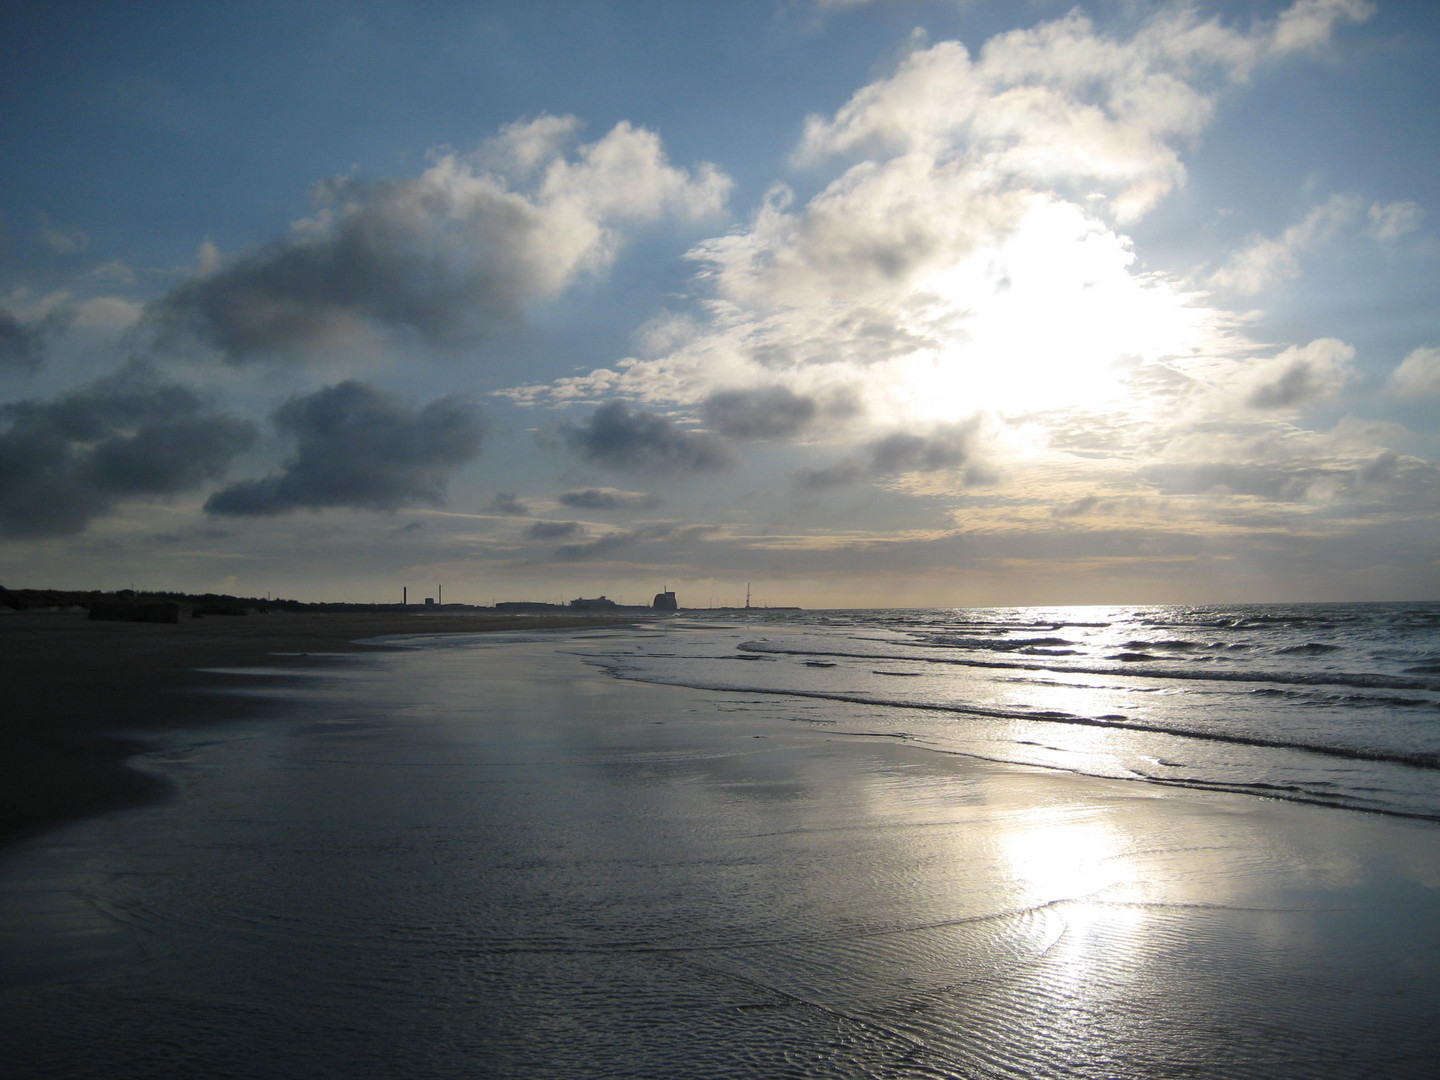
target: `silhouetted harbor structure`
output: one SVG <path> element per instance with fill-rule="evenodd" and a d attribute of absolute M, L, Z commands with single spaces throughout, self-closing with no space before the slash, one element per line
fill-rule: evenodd
<path fill-rule="evenodd" d="M 804 610 L 796 606 L 751 605 L 750 592 L 747 585 L 747 602 L 744 607 L 716 606 L 681 608 L 675 591 L 667 589 L 655 594 L 650 605 L 627 605 L 618 603 L 603 595 L 592 598 L 577 598 L 565 604 L 523 601 L 498 602 L 493 606 L 496 612 L 516 614 L 538 614 L 582 611 L 605 614 L 676 613 L 683 611 L 727 612 L 790 612 Z"/>

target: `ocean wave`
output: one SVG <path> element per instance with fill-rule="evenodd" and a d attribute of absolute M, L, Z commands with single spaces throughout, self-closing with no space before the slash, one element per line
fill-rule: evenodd
<path fill-rule="evenodd" d="M 1224 646 L 1218 642 L 1207 646 L 1195 641 L 1186 639 L 1164 639 L 1157 641 L 1137 640 L 1124 642 L 1125 648 L 1135 650 L 1142 650 L 1155 649 L 1178 652 L 1191 652 L 1204 648 L 1219 648 Z"/>
<path fill-rule="evenodd" d="M 1003 638 L 955 639 L 947 634 L 927 635 L 918 645 L 926 647 L 940 647 L 966 649 L 979 649 L 993 651 L 1020 651 L 1033 648 L 1074 646 L 1075 642 L 1067 638 L 1050 636 L 1042 637 L 1007 639 Z"/>
<path fill-rule="evenodd" d="M 1347 686 L 1356 688 L 1440 692 L 1440 680 L 1364 672 L 1318 671 L 1280 671 L 1252 668 L 1244 670 L 1153 667 L 1146 664 L 1142 677 L 1150 679 L 1315 686 Z M 769 641 L 746 641 L 738 649 L 772 654 L 876 660 L 883 659 L 936 665 L 1078 674 L 1113 675 L 1121 673 L 1118 667 L 1090 664 L 1028 664 L 1015 660 L 986 660 L 950 656 L 850 651 L 842 648 L 792 647 Z M 1138 661 L 1161 662 L 1164 658 L 1142 653 L 1119 654 L 1114 658 L 1119 665 Z"/>
<path fill-rule="evenodd" d="M 1428 770 L 1440 770 L 1440 753 L 1406 751 L 1369 746 L 1343 745 L 1296 738 L 1270 738 L 1246 732 L 1204 729 L 1123 719 L 1084 716 L 1057 710 L 1034 710 L 887 698 L 868 694 L 793 687 L 733 686 L 697 679 L 676 677 L 673 682 L 697 689 L 769 696 L 784 696 L 840 702 L 879 708 L 1058 724 L 1171 736 L 1211 743 L 1296 751 L 1349 760 L 1392 764 Z M 616 672 L 626 678 L 641 678 L 622 672 Z"/>

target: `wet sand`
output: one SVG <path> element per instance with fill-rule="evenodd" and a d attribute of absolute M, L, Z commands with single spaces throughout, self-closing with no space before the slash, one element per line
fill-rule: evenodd
<path fill-rule="evenodd" d="M 213 692 L 243 680 L 202 670 L 312 663 L 316 655 L 375 651 L 360 640 L 388 635 L 616 625 L 615 618 L 548 616 L 295 613 L 187 618 L 176 624 L 91 621 L 81 612 L 23 612 L 0 614 L 0 847 L 61 822 L 165 796 L 166 786 L 156 778 L 126 767 L 123 761 L 145 747 L 144 734 L 253 716 L 257 703 Z"/>
<path fill-rule="evenodd" d="M 862 705 L 802 709 L 786 700 L 621 682 L 567 654 L 584 641 L 508 641 L 504 635 L 461 647 L 378 651 L 360 663 L 276 666 L 231 708 L 284 707 L 270 718 L 159 735 L 144 767 L 178 789 L 178 799 L 90 820 L 19 846 L 0 877 L 0 964 L 0 1040 L 31 1074 L 96 1077 L 216 1074 L 237 1076 L 874 1077 L 1278 1078 L 1428 1077 L 1440 999 L 1440 830 L 1431 824 L 1237 795 L 1161 788 L 948 755 L 870 731 Z"/>

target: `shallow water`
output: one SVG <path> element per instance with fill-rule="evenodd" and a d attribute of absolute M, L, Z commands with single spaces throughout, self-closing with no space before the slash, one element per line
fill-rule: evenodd
<path fill-rule="evenodd" d="M 893 611 L 744 613 L 703 623 L 692 620 L 623 644 L 590 649 L 590 658 L 620 676 L 638 680 L 868 706 L 867 718 L 876 728 L 939 750 L 1164 785 L 1219 789 L 1440 821 L 1440 604 L 1344 604 L 1283 606 L 1030 608 Z"/>
<path fill-rule="evenodd" d="M 852 703 L 700 691 L 611 680 L 554 645 L 489 637 L 348 662 L 287 684 L 288 718 L 182 736 L 147 762 L 179 786 L 174 802 L 80 824 L 22 847 L 0 864 L 0 1033 L 10 1076 L 1074 1076 L 1430 1076 L 1430 1036 L 1440 1012 L 1440 831 L 1435 825 L 1230 794 L 1176 790 L 941 755 L 872 727 L 874 709 Z M 569 636 L 565 649 L 614 654 L 657 638 Z"/>

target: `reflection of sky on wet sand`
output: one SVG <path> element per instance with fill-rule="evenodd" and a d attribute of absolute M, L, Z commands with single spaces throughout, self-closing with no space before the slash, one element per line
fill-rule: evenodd
<path fill-rule="evenodd" d="M 396 1061 L 422 1043 L 436 1073 L 513 1075 L 1350 1076 L 1354 1061 L 1387 1061 L 1403 1077 L 1437 1008 L 1440 830 L 1362 815 L 1104 781 L 935 753 L 890 737 L 866 737 L 864 706 L 833 708 L 834 725 L 806 724 L 786 701 L 619 683 L 536 644 L 392 655 L 307 687 L 308 704 L 292 723 L 245 727 L 158 760 L 184 791 L 180 803 L 78 827 L 13 864 L 0 895 L 2 923 L 33 936 L 60 931 L 81 943 L 91 920 L 114 946 L 60 966 L 41 994 L 0 984 L 0 1005 L 38 1064 L 131 1052 L 163 1066 L 167 1044 L 195 1054 L 248 1052 L 275 1075 L 287 1030 L 310 1031 L 310 1052 L 337 1067 Z"/>

